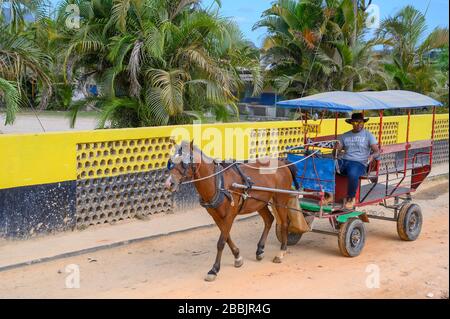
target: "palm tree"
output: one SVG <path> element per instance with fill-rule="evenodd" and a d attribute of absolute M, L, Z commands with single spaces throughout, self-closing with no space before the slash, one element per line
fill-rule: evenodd
<path fill-rule="evenodd" d="M 79 108 L 87 104 L 94 105 L 103 110 L 99 124 L 101 128 L 109 118 L 114 126 L 145 126 L 187 122 L 194 115 L 200 115 L 209 109 L 216 110 L 216 115 L 230 113 L 222 111 L 232 106 L 236 109 L 236 92 L 244 85 L 238 76 L 241 67 L 252 71 L 255 82 L 255 94 L 261 89 L 261 81 L 258 52 L 250 47 L 234 23 L 200 7 L 200 0 L 100 0 L 86 1 L 80 0 L 82 26 L 77 30 L 70 31 L 71 37 L 65 54 L 63 68 L 67 82 L 76 73 L 90 74 L 100 86 L 100 97 L 91 98 L 73 105 L 72 122 L 76 120 L 76 114 Z"/>
<path fill-rule="evenodd" d="M 39 107 L 41 109 L 45 108 L 52 93 L 51 81 L 48 75 L 48 71 L 51 61 L 46 53 L 40 50 L 33 40 L 30 34 L 25 31 L 17 33 L 13 33 L 6 31 L 0 33 L 0 77 L 7 81 L 14 82 L 21 95 L 20 103 L 24 105 L 31 103 L 28 97 L 29 91 L 28 87 L 32 85 L 32 90 L 37 89 L 41 91 L 41 97 Z M 6 30 L 7 26 L 3 24 L 0 26 Z"/>
<path fill-rule="evenodd" d="M 51 66 L 51 59 L 48 54 L 38 46 L 34 34 L 35 32 L 31 26 L 35 24 L 34 20 L 26 21 L 27 14 L 34 14 L 35 19 L 39 19 L 45 10 L 43 1 L 30 1 L 8 0 L 8 6 L 3 7 L 4 10 L 0 11 L 0 27 L 2 31 L 0 34 L 0 75 L 2 94 L 7 109 L 6 118 L 6 124 L 12 124 L 19 106 L 32 106 L 36 103 L 40 109 L 45 109 L 52 94 L 52 82 L 49 73 Z M 39 99 L 34 98 L 38 95 Z M 10 15 L 4 15 L 5 12 Z"/>
<path fill-rule="evenodd" d="M 415 91 L 433 96 L 438 99 L 442 99 L 446 94 L 445 85 L 448 81 L 448 74 L 443 73 L 432 57 L 434 51 L 439 51 L 448 46 L 449 38 L 449 33 L 448 28 L 443 28 L 437 27 L 423 40 L 426 29 L 426 22 L 425 17 L 422 13 L 411 6 L 407 6 L 394 15 L 383 20 L 377 33 L 377 37 L 384 40 L 391 59 L 385 66 L 386 71 L 391 75 L 395 82 L 397 88 L 402 89 Z"/>
<path fill-rule="evenodd" d="M 272 7 L 264 12 L 260 21 L 253 28 L 267 27 L 268 33 L 263 46 L 265 61 L 270 65 L 270 69 L 266 74 L 268 82 L 282 94 L 288 97 L 296 97 L 305 93 L 310 94 L 327 90 L 352 90 L 354 82 L 357 89 L 365 89 L 379 86 L 384 87 L 388 85 L 380 66 L 380 62 L 372 49 L 379 41 L 364 42 L 363 38 L 365 33 L 364 22 L 365 14 L 363 10 L 358 10 L 358 15 L 355 20 L 352 0 L 329 0 L 324 2 L 319 0 L 277 0 Z M 376 84 L 367 85 L 372 82 Z"/>

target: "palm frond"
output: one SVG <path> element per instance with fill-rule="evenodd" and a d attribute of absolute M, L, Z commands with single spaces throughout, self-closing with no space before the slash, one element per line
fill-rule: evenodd
<path fill-rule="evenodd" d="M 4 100 L 6 108 L 6 112 L 5 125 L 13 124 L 15 119 L 16 114 L 19 110 L 20 94 L 16 83 L 8 81 L 0 77 L 0 100 Z"/>
<path fill-rule="evenodd" d="M 130 0 L 114 0 L 114 4 L 111 11 L 111 19 L 112 21 L 120 31 L 125 32 L 126 28 L 127 18 L 128 12 L 130 8 Z"/>
<path fill-rule="evenodd" d="M 140 95 L 141 88 L 142 88 L 140 84 L 138 79 L 141 60 L 141 49 L 143 45 L 143 41 L 136 41 L 130 55 L 129 63 L 127 69 L 130 76 L 130 95 L 136 97 Z"/>
<path fill-rule="evenodd" d="M 149 79 L 153 87 L 160 89 L 159 93 L 160 93 L 161 100 L 167 113 L 171 116 L 178 114 L 180 114 L 183 110 L 184 105 L 183 100 L 184 89 L 185 85 L 185 81 L 188 80 L 189 76 L 185 71 L 177 69 L 169 71 L 158 69 L 150 69 L 146 71 L 146 75 Z"/>

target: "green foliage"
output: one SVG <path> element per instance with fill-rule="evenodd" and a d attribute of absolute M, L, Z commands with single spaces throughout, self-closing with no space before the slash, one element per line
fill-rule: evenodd
<path fill-rule="evenodd" d="M 15 116 L 19 109 L 20 95 L 16 84 L 6 80 L 0 77 L 0 102 L 4 101 L 6 108 L 6 112 L 5 125 L 11 124 L 14 122 Z"/>
<path fill-rule="evenodd" d="M 240 67 L 251 70 L 254 75 L 254 94 L 261 92 L 262 80 L 260 73 L 258 52 L 245 41 L 237 26 L 229 20 L 221 17 L 214 13 L 201 8 L 199 0 L 95 0 L 78 2 L 86 8 L 81 27 L 73 33 L 65 53 L 63 70 L 66 79 L 82 71 L 88 72 L 99 86 L 100 95 L 95 105 L 103 111 L 100 126 L 104 126 L 108 119 L 114 126 L 129 125 L 133 126 L 152 125 L 160 125 L 191 122 L 197 112 L 203 113 L 209 110 L 215 112 L 217 121 L 227 118 L 224 114 L 236 101 L 236 96 L 243 87 L 239 74 Z M 122 121 L 122 116 L 129 116 L 130 120 Z"/>
<path fill-rule="evenodd" d="M 229 19 L 220 16 L 212 4 L 208 9 L 202 6 L 201 0 L 62 0 L 55 12 L 49 12 L 47 0 L 3 0 L 3 4 L 7 3 L 11 17 L 7 21 L 0 10 L 0 103 L 6 105 L 6 122 L 11 125 L 19 106 L 58 110 L 70 110 L 72 126 L 75 122 L 78 111 L 89 107 L 99 111 L 99 127 L 131 127 L 189 123 L 196 119 L 207 121 L 234 121 L 240 119 L 236 103 L 244 88 L 240 75 L 242 71 L 251 73 L 253 80 L 253 95 L 258 95 L 266 84 L 288 99 L 330 90 L 369 90 L 402 89 L 423 93 L 448 104 L 448 28 L 436 28 L 425 38 L 426 25 L 425 16 L 412 6 L 407 6 L 394 15 L 383 20 L 374 38 L 367 42 L 364 9 L 367 1 L 358 1 L 359 7 L 355 17 L 352 0 L 277 0 L 264 12 L 254 28 L 266 28 L 267 34 L 261 51 L 245 40 L 237 25 Z M 76 4 L 80 10 L 80 28 L 69 28 L 66 23 L 70 13 L 65 10 L 68 4 Z M 97 84 L 99 96 L 92 96 L 86 88 Z M 86 97 L 73 103 L 73 96 L 81 92 Z M 259 64 L 268 65 L 264 75 Z M 33 22 L 24 18 L 30 14 L 34 16 Z"/>
<path fill-rule="evenodd" d="M 261 20 L 255 24 L 254 28 L 266 27 L 268 32 L 263 47 L 263 61 L 270 66 L 265 75 L 267 83 L 276 89 L 281 94 L 290 99 L 319 92 L 335 90 L 370 90 L 401 89 L 415 91 L 428 95 L 448 104 L 448 28 L 437 28 L 421 43 L 426 27 L 424 15 L 411 6 L 405 7 L 394 16 L 383 20 L 374 39 L 367 41 L 363 39 L 367 31 L 364 21 L 367 15 L 360 7 L 355 18 L 352 0 L 313 1 L 309 0 L 278 0 L 267 10 L 263 12 Z M 437 53 L 438 59 L 432 56 Z"/>
<path fill-rule="evenodd" d="M 387 58 L 384 67 L 385 71 L 394 81 L 396 89 L 409 90 L 414 91 L 428 95 L 442 102 L 448 106 L 448 51 L 449 33 L 448 28 L 443 28 L 437 27 L 422 41 L 426 28 L 425 16 L 412 6 L 406 6 L 395 15 L 387 18 L 383 20 L 377 33 L 378 38 L 385 41 L 385 50 Z"/>
<path fill-rule="evenodd" d="M 0 78 L 17 82 L 22 104 L 34 107 L 64 110 L 70 107 L 73 113 L 89 105 L 102 111 L 100 126 L 110 123 L 116 127 L 125 126 L 159 125 L 171 123 L 185 123 L 209 111 L 216 113 L 217 120 L 223 120 L 234 116 L 236 97 L 244 85 L 239 76 L 241 69 L 251 70 L 254 80 L 254 95 L 262 90 L 262 78 L 259 63 L 259 51 L 244 39 L 239 29 L 231 20 L 219 16 L 217 12 L 201 7 L 201 0 L 65 0 L 60 3 L 54 17 L 46 11 L 45 1 L 33 1 L 9 0 L 13 7 L 13 16 L 8 25 L 0 14 L 0 25 L 5 32 L 0 33 L 0 63 Z M 66 21 L 70 16 L 65 7 L 70 4 L 76 4 L 80 9 L 80 28 L 67 28 Z M 88 98 L 70 105 L 75 90 L 83 92 Z M 93 98 L 87 91 L 87 85 L 97 84 L 100 95 Z M 24 16 L 32 12 L 36 21 L 25 21 Z"/>
<path fill-rule="evenodd" d="M 389 81 L 384 74 L 380 59 L 374 54 L 373 47 L 382 44 L 382 41 L 363 41 L 365 13 L 360 10 L 355 18 L 353 11 L 353 2 L 349 0 L 334 1 L 280 0 L 274 2 L 271 8 L 264 12 L 261 20 L 253 28 L 265 27 L 269 31 L 264 43 L 264 49 L 263 59 L 271 66 L 266 75 L 267 82 L 278 90 L 278 93 L 288 97 L 294 97 L 332 90 L 359 90 L 372 89 L 376 90 L 389 88 Z"/>

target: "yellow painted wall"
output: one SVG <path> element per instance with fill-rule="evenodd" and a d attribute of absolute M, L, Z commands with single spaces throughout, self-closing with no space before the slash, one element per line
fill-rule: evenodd
<path fill-rule="evenodd" d="M 116 175 L 160 168 L 164 166 L 168 156 L 167 137 L 184 130 L 194 138 L 194 142 L 202 148 L 206 154 L 214 157 L 242 159 L 271 153 L 267 147 L 276 140 L 283 147 L 302 144 L 303 136 L 301 125 L 298 121 L 279 121 L 275 122 L 250 122 L 179 126 L 173 126 L 127 129 L 116 129 L 87 131 L 29 134 L 12 134 L 0 135 L 0 189 L 81 179 Z M 384 117 L 383 128 L 391 130 L 389 143 L 405 142 L 407 121 L 407 116 Z M 410 141 L 430 139 L 431 134 L 431 115 L 413 115 L 410 133 Z M 436 118 L 437 122 L 437 139 L 448 139 L 448 114 L 437 114 Z M 267 144 L 255 146 L 256 137 L 252 137 L 251 133 L 260 130 L 270 133 L 270 129 L 278 129 L 278 136 L 266 138 Z M 327 119 L 322 122 L 318 136 L 334 135 L 334 119 Z M 348 131 L 351 127 L 341 118 L 338 123 L 338 134 Z M 374 128 L 379 124 L 379 118 L 371 118 L 367 124 Z M 245 139 L 242 147 L 235 147 L 237 141 Z M 307 123 L 317 127 L 320 121 L 311 121 Z M 226 144 L 220 137 L 227 141 Z"/>

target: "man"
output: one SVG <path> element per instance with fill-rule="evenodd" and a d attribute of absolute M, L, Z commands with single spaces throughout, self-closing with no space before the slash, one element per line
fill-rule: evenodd
<path fill-rule="evenodd" d="M 352 130 L 340 136 L 336 145 L 336 149 L 338 157 L 343 150 L 345 152 L 341 159 L 338 160 L 340 173 L 348 177 L 348 184 L 347 197 L 344 201 L 344 209 L 354 209 L 355 198 L 359 182 L 359 178 L 367 173 L 367 167 L 373 159 L 377 159 L 379 156 L 379 152 L 378 143 L 375 137 L 368 131 L 364 129 L 364 125 L 369 119 L 364 117 L 362 113 L 353 113 L 350 119 L 346 119 L 346 122 L 354 126 Z"/>

